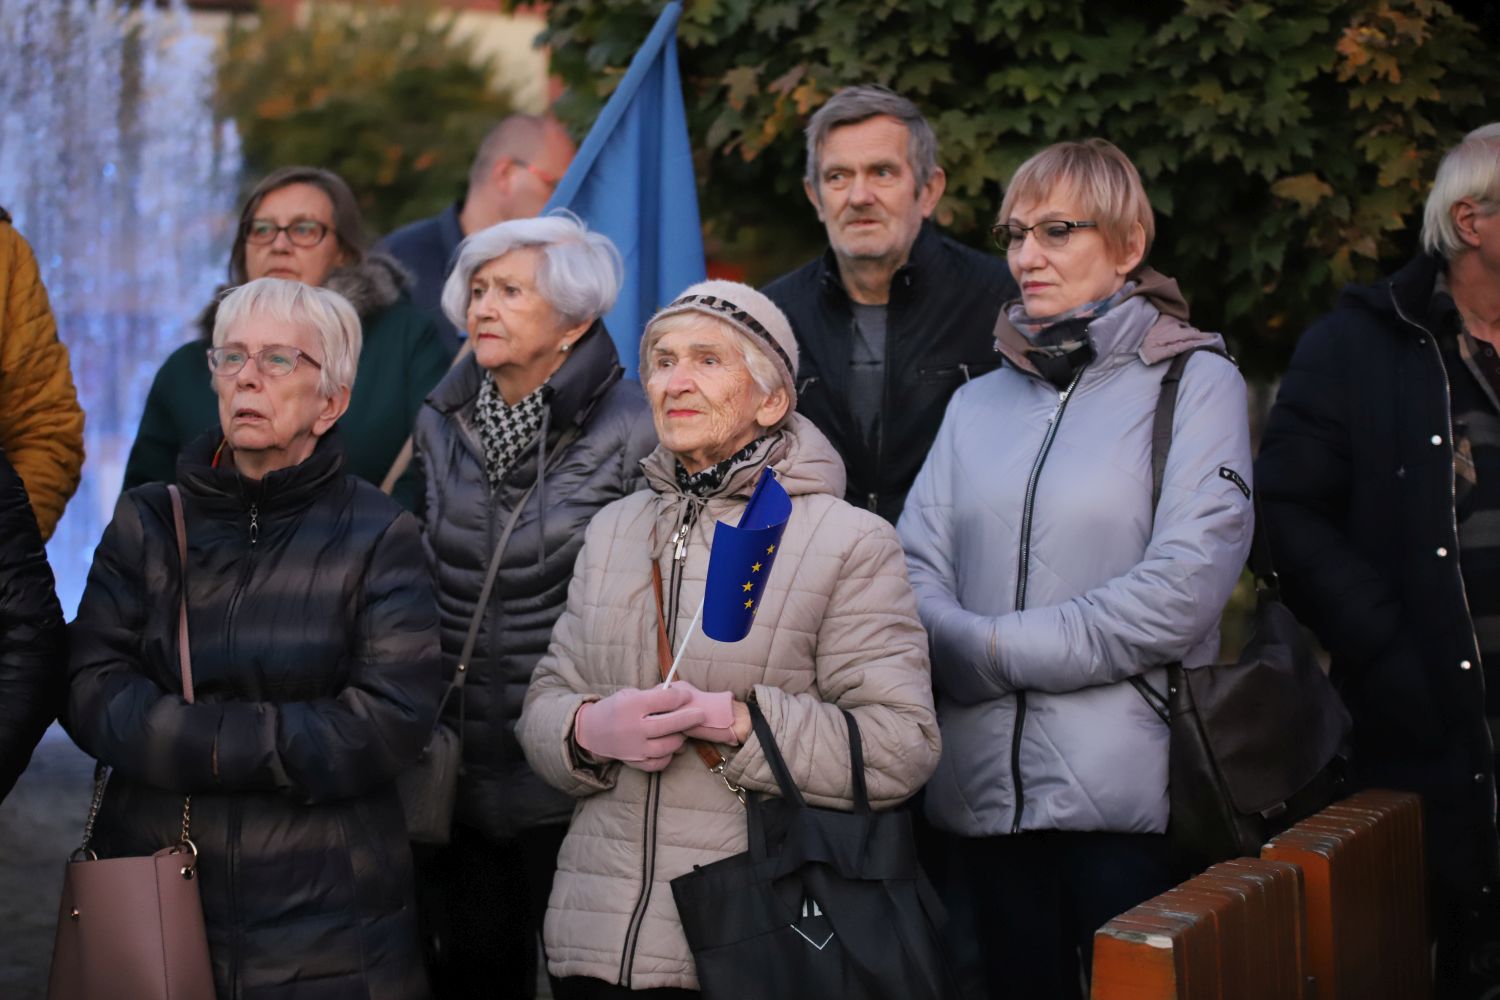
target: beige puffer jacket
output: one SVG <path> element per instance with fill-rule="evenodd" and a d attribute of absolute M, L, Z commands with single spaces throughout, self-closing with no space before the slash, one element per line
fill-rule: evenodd
<path fill-rule="evenodd" d="M 535 670 L 517 733 L 533 768 L 548 782 L 579 798 L 559 859 L 543 933 L 551 971 L 555 976 L 589 976 L 635 989 L 699 986 L 668 882 L 677 875 L 746 850 L 746 819 L 742 804 L 690 749 L 655 776 L 613 762 L 602 770 L 579 766 L 570 744 L 573 719 L 580 706 L 623 688 L 659 684 L 650 561 L 655 549 L 665 583 L 669 630 L 685 629 L 703 593 L 713 526 L 719 520 L 736 523 L 763 464 L 769 463 L 792 498 L 792 513 L 755 622 L 745 641 L 719 644 L 695 631 L 678 672 L 696 687 L 757 700 L 808 803 L 848 809 L 852 796 L 844 708 L 856 714 L 861 731 L 869 793 L 876 807 L 892 807 L 922 787 L 940 755 L 927 649 L 896 533 L 883 519 L 845 503 L 843 465 L 826 438 L 798 414 L 784 430 L 768 437 L 705 503 L 682 494 L 675 481 L 673 456 L 660 447 L 642 463 L 651 488 L 613 503 L 592 520 L 549 651 Z M 775 792 L 775 783 L 754 734 L 732 757 L 724 777 L 753 791 Z M 680 564 L 674 539 L 692 507 L 702 508 L 688 530 Z"/>

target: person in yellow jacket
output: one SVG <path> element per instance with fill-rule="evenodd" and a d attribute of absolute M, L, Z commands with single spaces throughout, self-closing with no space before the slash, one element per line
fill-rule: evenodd
<path fill-rule="evenodd" d="M 77 488 L 84 456 L 83 432 L 84 418 L 71 377 L 67 347 L 58 338 L 56 325 L 31 247 L 12 225 L 10 215 L 0 207 L 0 446 L 24 483 L 44 540 L 50 537 L 68 501 Z"/>

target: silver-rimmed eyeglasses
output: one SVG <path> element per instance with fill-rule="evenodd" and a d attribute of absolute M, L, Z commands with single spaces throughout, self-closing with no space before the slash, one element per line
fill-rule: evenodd
<path fill-rule="evenodd" d="M 1042 248 L 1057 249 L 1065 246 L 1075 229 L 1094 229 L 1099 225 L 1094 221 L 1044 220 L 1029 227 L 1010 222 L 999 223 L 991 228 L 991 234 L 998 248 L 1007 253 L 1019 250 L 1029 232 Z"/>
<path fill-rule="evenodd" d="M 217 376 L 228 377 L 239 373 L 250 360 L 254 360 L 259 371 L 266 376 L 279 377 L 290 375 L 303 360 L 319 371 L 322 365 L 311 356 L 297 348 L 283 345 L 270 345 L 257 352 L 252 352 L 240 345 L 226 345 L 207 349 L 206 353 L 211 372 Z"/>

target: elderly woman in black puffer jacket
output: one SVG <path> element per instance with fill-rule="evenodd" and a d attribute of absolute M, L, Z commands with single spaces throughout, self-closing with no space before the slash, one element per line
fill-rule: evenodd
<path fill-rule="evenodd" d="M 415 519 L 371 485 L 348 474 L 334 424 L 347 408 L 361 345 L 359 318 L 338 293 L 298 282 L 264 277 L 233 291 L 220 305 L 208 358 L 222 425 L 185 448 L 176 475 L 186 514 L 186 574 L 181 570 L 168 487 L 153 483 L 125 493 L 98 548 L 72 633 L 68 729 L 82 748 L 112 769 L 92 843 L 101 857 L 147 855 L 179 840 L 187 794 L 217 1000 L 420 1000 L 428 995 L 415 924 L 410 851 L 393 777 L 415 759 L 435 719 L 443 685 L 435 602 Z M 195 702 L 185 700 L 178 665 L 178 597 L 185 586 Z"/>
<path fill-rule="evenodd" d="M 455 666 L 476 610 L 488 566 L 499 544 L 505 546 L 461 694 L 448 700 L 445 717 L 463 735 L 463 766 L 451 845 L 423 863 L 424 903 L 436 949 L 435 986 L 442 996 L 529 996 L 534 988 L 536 941 L 574 800 L 545 784 L 532 772 L 513 733 L 530 680 L 563 607 L 586 525 L 600 508 L 644 485 L 640 463 L 657 441 L 639 383 L 626 379 L 602 317 L 614 304 L 623 271 L 615 246 L 567 213 L 505 222 L 472 235 L 462 244 L 443 294 L 444 311 L 467 334 L 474 350 L 436 388 L 417 417 L 414 440 L 425 487 L 425 541 L 436 573 L 446 664 Z"/>

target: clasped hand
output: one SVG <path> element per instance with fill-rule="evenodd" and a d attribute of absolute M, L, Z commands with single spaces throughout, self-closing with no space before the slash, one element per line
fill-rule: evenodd
<path fill-rule="evenodd" d="M 575 716 L 573 737 L 577 745 L 595 757 L 618 760 L 646 772 L 663 770 L 689 738 L 737 744 L 735 701 L 729 692 L 702 692 L 686 682 L 677 681 L 669 688 L 622 689 L 599 701 L 583 705 Z"/>

